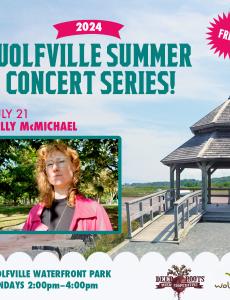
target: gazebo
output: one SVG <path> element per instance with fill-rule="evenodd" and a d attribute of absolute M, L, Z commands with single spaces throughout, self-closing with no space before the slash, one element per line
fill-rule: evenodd
<path fill-rule="evenodd" d="M 211 201 L 211 175 L 218 169 L 230 169 L 230 96 L 227 101 L 220 105 L 197 122 L 190 128 L 194 136 L 167 156 L 160 162 L 170 167 L 170 189 L 175 189 L 175 195 L 176 199 L 180 199 L 180 176 L 182 171 L 186 168 L 195 168 L 201 170 L 202 180 L 202 205 L 204 210 L 207 210 L 207 206 Z"/>

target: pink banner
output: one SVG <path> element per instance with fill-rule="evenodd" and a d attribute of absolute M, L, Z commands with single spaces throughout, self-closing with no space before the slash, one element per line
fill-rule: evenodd
<path fill-rule="evenodd" d="M 96 34 L 107 35 L 116 37 L 120 39 L 120 37 L 119 30 L 123 28 L 124 25 L 114 22 L 102 20 L 75 20 L 73 21 L 69 21 L 53 25 L 55 29 L 57 29 L 58 33 L 56 39 L 62 38 L 68 36 L 76 35 L 91 34 Z"/>

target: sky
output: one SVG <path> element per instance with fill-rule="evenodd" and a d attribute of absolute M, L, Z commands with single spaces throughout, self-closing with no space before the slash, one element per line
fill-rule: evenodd
<path fill-rule="evenodd" d="M 189 127 L 217 106 L 227 100 L 230 95 L 229 58 L 225 59 L 213 53 L 207 44 L 206 37 L 207 28 L 211 20 L 224 12 L 229 12 L 229 0 L 211 1 L 152 1 L 148 0 L 138 1 L 80 1 L 70 0 L 60 1 L 56 0 L 44 1 L 6 1 L 2 0 L 0 14 L 0 29 L 1 43 L 27 43 L 32 44 L 41 42 L 46 43 L 83 43 L 88 44 L 97 42 L 106 45 L 110 43 L 190 43 L 192 51 L 191 58 L 192 68 L 176 68 L 176 83 L 175 94 L 159 95 L 102 95 L 96 92 L 92 95 L 8 95 L 4 89 L 4 80 L 8 67 L 1 69 L 0 78 L 0 85 L 1 91 L 0 108 L 22 107 L 28 109 L 30 120 L 37 121 L 62 120 L 76 121 L 79 129 L 76 135 L 118 135 L 122 137 L 122 183 L 141 182 L 149 182 L 169 179 L 169 169 L 160 162 L 165 156 L 192 137 Z M 62 22 L 80 19 L 100 19 L 113 21 L 123 24 L 124 28 L 120 31 L 121 40 L 106 36 L 75 36 L 56 40 L 56 31 L 52 25 Z M 192 170 L 187 170 L 181 178 L 200 178 L 200 173 Z M 227 175 L 220 170 L 219 175 Z"/>

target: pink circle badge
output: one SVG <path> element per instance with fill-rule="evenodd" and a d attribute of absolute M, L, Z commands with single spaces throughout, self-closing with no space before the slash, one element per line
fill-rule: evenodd
<path fill-rule="evenodd" d="M 209 32 L 207 32 L 209 43 L 207 44 L 211 46 L 211 50 L 214 49 L 214 53 L 217 53 L 220 57 L 223 53 L 224 58 L 229 57 L 230 59 L 230 11 L 227 15 L 223 13 L 223 16 L 218 15 L 218 18 L 214 18 L 212 22 L 210 22 L 211 26 L 209 28 L 208 26 Z"/>

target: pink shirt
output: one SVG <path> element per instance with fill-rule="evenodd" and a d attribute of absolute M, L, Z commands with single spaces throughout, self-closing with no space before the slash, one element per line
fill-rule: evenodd
<path fill-rule="evenodd" d="M 85 197 L 81 195 L 76 196 L 75 208 L 73 218 L 71 222 L 69 230 L 72 231 L 111 231 L 113 230 L 108 216 L 105 210 L 102 205 L 95 201 L 91 199 Z M 49 226 L 44 225 L 41 221 L 40 217 L 44 208 L 44 204 L 40 203 L 33 207 L 30 211 L 27 219 L 23 227 L 23 230 L 30 231 L 47 231 Z"/>

